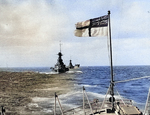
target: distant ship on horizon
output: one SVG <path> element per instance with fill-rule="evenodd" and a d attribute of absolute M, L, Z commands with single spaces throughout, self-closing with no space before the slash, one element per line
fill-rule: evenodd
<path fill-rule="evenodd" d="M 80 66 L 80 64 L 75 64 L 75 66 L 73 66 L 72 61 L 71 59 L 68 67 L 70 69 L 78 69 Z"/>
<path fill-rule="evenodd" d="M 63 56 L 61 52 L 61 50 L 58 54 L 58 57 L 57 62 L 54 67 L 55 68 L 52 67 L 50 68 L 56 72 L 61 73 L 65 73 L 63 72 L 69 71 L 69 67 L 68 69 L 65 64 L 64 65 L 63 61 L 61 57 Z"/>
<path fill-rule="evenodd" d="M 56 66 L 49 68 L 56 72 L 61 73 L 66 73 L 64 72 L 69 71 L 69 67 L 68 69 L 64 63 L 63 64 L 62 56 L 63 56 L 61 52 L 61 42 L 60 45 L 60 52 L 56 55 L 58 55 L 57 63 L 54 65 Z"/>
<path fill-rule="evenodd" d="M 56 55 L 58 55 L 57 63 L 54 65 L 56 66 L 49 68 L 58 73 L 65 73 L 65 72 L 70 70 L 68 69 L 76 69 L 80 67 L 80 64 L 75 64 L 75 65 L 74 67 L 71 61 L 73 60 L 70 60 L 69 66 L 66 67 L 66 66 L 63 61 L 62 56 L 63 56 L 61 52 L 61 43 L 60 46 L 60 52 Z"/>

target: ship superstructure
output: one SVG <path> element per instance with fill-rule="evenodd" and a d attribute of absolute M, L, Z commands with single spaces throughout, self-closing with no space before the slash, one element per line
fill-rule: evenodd
<path fill-rule="evenodd" d="M 69 70 L 64 63 L 62 58 L 63 54 L 61 52 L 61 42 L 60 45 L 60 52 L 56 55 L 58 55 L 57 63 L 55 64 L 54 69 L 52 66 L 51 70 L 52 69 L 56 72 L 61 73 L 65 73 L 63 72 L 69 71 Z"/>

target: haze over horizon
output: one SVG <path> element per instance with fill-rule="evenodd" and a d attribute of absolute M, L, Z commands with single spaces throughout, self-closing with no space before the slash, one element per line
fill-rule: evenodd
<path fill-rule="evenodd" d="M 92 0 L 88 1 L 84 0 L 69 1 L 59 0 L 41 0 L 37 1 L 33 0 L 0 0 L 0 11 L 1 9 L 0 18 L 0 67 L 51 67 L 55 65 L 57 61 L 58 56 L 57 55 L 60 49 L 59 45 L 61 40 L 62 48 L 63 60 L 66 65 L 68 65 L 71 58 L 73 64 L 79 63 L 82 66 L 109 66 L 109 59 L 108 52 L 107 37 L 78 37 L 74 36 L 75 25 L 77 22 L 84 21 L 88 19 L 95 18 L 100 16 L 107 15 L 109 9 L 111 12 L 111 31 L 112 35 L 113 57 L 113 65 L 150 65 L 150 31 L 149 33 L 150 27 L 150 7 L 149 9 L 150 3 L 148 0 L 139 1 L 141 0 L 125 0 L 104 0 Z"/>

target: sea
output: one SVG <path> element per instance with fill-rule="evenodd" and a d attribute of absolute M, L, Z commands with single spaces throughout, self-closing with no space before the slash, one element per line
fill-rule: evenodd
<path fill-rule="evenodd" d="M 62 107 L 65 106 L 69 106 L 69 108 L 74 108 L 79 106 L 82 105 L 83 90 L 82 90 L 84 85 L 85 89 L 85 90 L 90 101 L 94 99 L 98 99 L 102 101 L 104 99 L 110 84 L 110 78 L 111 80 L 110 71 L 110 67 L 108 66 L 84 66 L 77 69 L 74 71 L 70 71 L 65 74 L 68 74 L 73 75 L 75 82 L 73 86 L 73 90 L 67 93 L 68 94 L 59 95 L 59 97 Z M 113 67 L 114 73 L 114 80 L 115 82 L 120 81 L 124 81 L 122 82 L 115 83 L 115 90 L 122 98 L 127 99 L 133 100 L 133 103 L 137 106 L 138 106 L 141 111 L 144 111 L 145 106 L 149 89 L 150 87 L 150 66 L 115 66 Z M 33 99 L 33 103 L 30 103 L 29 106 L 39 107 L 43 109 L 40 110 L 46 113 L 50 113 L 53 111 L 54 99 L 55 98 L 43 97 L 36 97 L 34 98 Z M 0 71 L 23 72 L 21 71 L 31 71 L 48 74 L 55 74 L 51 71 L 50 71 L 49 67 L 29 67 L 23 68 L 25 67 L 21 68 L 1 68 Z"/>

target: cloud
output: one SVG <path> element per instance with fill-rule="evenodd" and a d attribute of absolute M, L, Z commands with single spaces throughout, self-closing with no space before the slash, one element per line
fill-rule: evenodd
<path fill-rule="evenodd" d="M 121 31 L 119 35 L 121 38 L 126 36 L 128 38 L 133 37 L 140 38 L 147 37 L 149 36 L 149 32 L 148 32 L 150 23 L 149 20 L 150 16 L 148 12 L 149 8 L 147 7 L 149 3 L 150 6 L 150 3 L 146 1 L 135 1 L 131 2 L 132 1 L 128 2 L 123 2 L 123 4 L 121 8 L 120 7 L 121 12 L 119 16 L 119 21 L 118 21 L 119 23 L 112 26 L 119 25 L 119 31 Z M 115 21 L 115 17 L 114 20 L 112 21 Z M 117 16 L 116 18 L 118 18 Z"/>
<path fill-rule="evenodd" d="M 2 16 L 1 14 L 0 17 L 0 27 L 1 31 L 0 33 L 1 41 L 1 45 L 5 44 L 5 46 L 7 46 L 13 45 L 11 46 L 21 45 L 19 46 L 25 45 L 29 46 L 36 45 L 44 45 L 52 40 L 55 40 L 60 37 L 63 32 L 61 33 L 63 27 L 65 27 L 67 18 L 58 11 L 57 12 L 58 9 L 53 6 L 50 5 L 43 2 L 42 1 L 37 3 L 32 1 L 33 2 L 27 1 L 29 2 L 22 2 L 22 3 L 18 5 L 18 4 L 13 5 L 8 3 L 9 4 L 2 5 L 0 6 Z"/>
<path fill-rule="evenodd" d="M 148 50 L 149 46 L 144 44 L 148 44 L 149 30 L 150 21 L 149 23 L 150 16 L 148 12 L 150 3 L 147 1 L 124 1 L 116 0 L 112 1 L 108 0 L 104 1 L 100 0 L 92 1 L 85 1 L 77 0 L 73 2 L 72 1 L 56 0 L 41 0 L 37 1 L 33 0 L 0 0 L 0 8 L 1 12 L 0 19 L 0 54 L 1 66 L 52 66 L 56 63 L 57 59 L 57 54 L 59 50 L 59 41 L 62 41 L 62 50 L 64 55 L 63 58 L 65 63 L 68 64 L 71 57 L 74 63 L 81 63 L 81 65 L 108 65 L 109 62 L 107 52 L 107 47 L 106 43 L 105 38 L 85 38 L 79 38 L 75 37 L 73 33 L 75 28 L 75 22 L 82 21 L 104 15 L 106 15 L 108 10 L 112 11 L 111 12 L 111 24 L 112 38 L 114 42 L 112 45 L 119 48 L 114 48 L 114 57 L 119 60 L 114 62 L 117 64 L 133 64 L 137 62 L 139 56 L 141 60 L 145 59 L 136 52 L 139 51 L 144 55 L 148 54 L 149 56 Z M 124 56 L 129 58 L 124 59 Z M 141 46 L 138 42 L 142 43 Z M 145 60 L 150 63 L 146 58 Z M 135 56 L 133 55 L 135 52 Z"/>
<path fill-rule="evenodd" d="M 61 12 L 65 12 L 65 8 L 64 10 L 63 7 L 58 6 L 55 3 L 49 4 L 45 1 L 40 1 L 36 2 L 32 0 L 29 0 L 20 2 L 7 1 L 2 4 L 0 4 L 1 15 L 0 16 L 0 40 L 1 54 L 6 55 L 4 56 L 8 55 L 13 58 L 18 60 L 18 64 L 20 62 L 24 62 L 24 59 L 28 59 L 29 64 L 33 59 L 37 61 L 37 57 L 41 57 L 40 58 L 48 53 L 51 54 L 52 50 L 53 52 L 53 47 L 55 43 L 59 44 L 59 42 L 66 31 L 66 27 L 68 20 L 67 16 L 63 13 Z M 14 61 L 11 59 L 7 60 L 6 58 L 7 61 Z M 33 64 L 33 66 L 36 65 L 36 64 Z M 17 63 L 14 65 L 18 65 Z M 21 66 L 20 63 L 19 66 Z"/>

